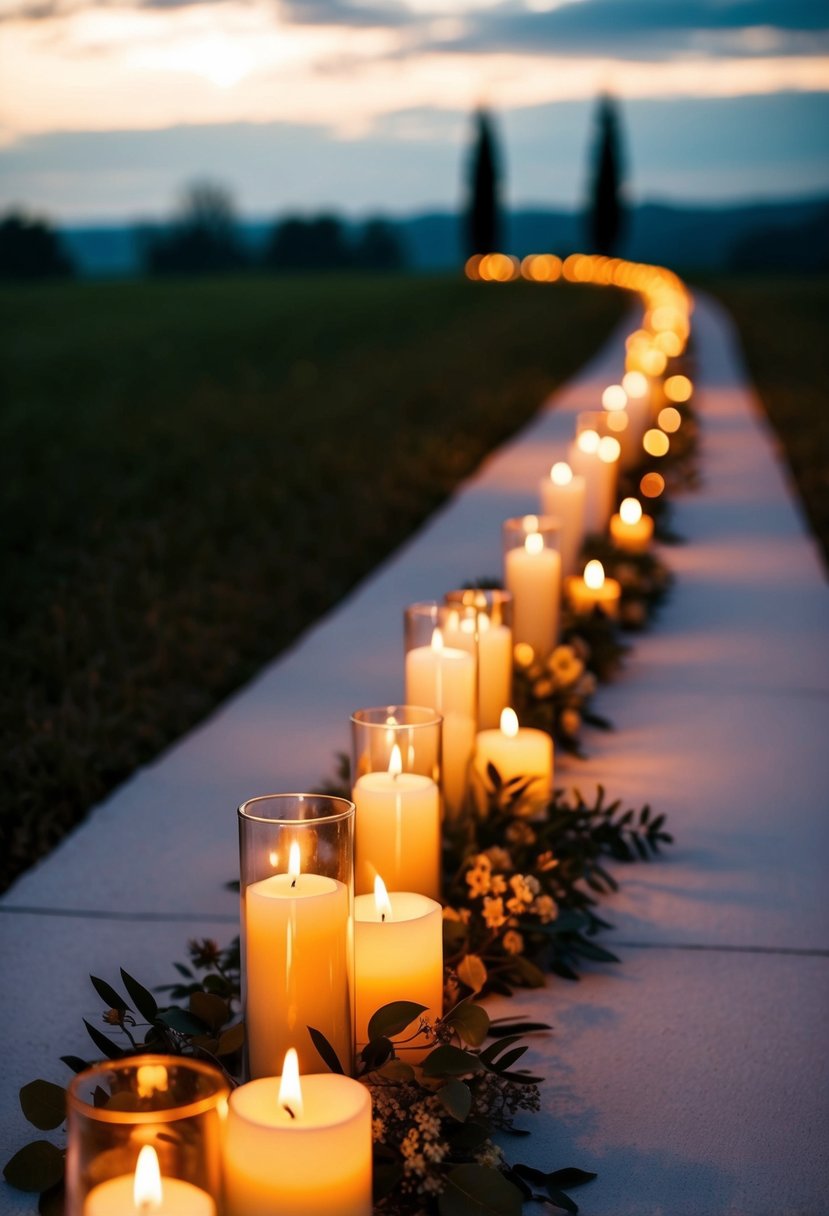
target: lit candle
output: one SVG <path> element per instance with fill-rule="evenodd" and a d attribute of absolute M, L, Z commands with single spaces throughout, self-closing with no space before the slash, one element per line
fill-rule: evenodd
<path fill-rule="evenodd" d="M 590 428 L 581 431 L 569 449 L 569 462 L 573 470 L 585 479 L 585 531 L 589 534 L 601 534 L 606 528 L 614 503 L 618 461 L 621 451 L 620 443 L 614 436 L 600 436 L 597 430 Z"/>
<path fill-rule="evenodd" d="M 392 1001 L 407 1000 L 427 1006 L 425 1016 L 432 1022 L 441 1015 L 443 994 L 442 909 L 439 903 L 420 894 L 408 892 L 387 892 L 382 880 L 378 875 L 373 894 L 358 895 L 355 900 L 356 1037 L 358 1049 L 368 1041 L 368 1021 L 378 1009 Z M 411 1042 L 396 1049 L 402 1057 L 416 1063 L 435 1044 L 419 1034 Z"/>
<path fill-rule="evenodd" d="M 281 1077 L 263 1077 L 236 1088 L 230 1095 L 224 1147 L 224 1163 L 227 1216 L 272 1216 L 278 1212 L 291 1216 L 372 1216 L 372 1169 L 371 1102 L 369 1090 L 359 1082 L 337 1074 L 303 1075 L 300 1083 L 295 1053 L 287 1052 Z"/>
<path fill-rule="evenodd" d="M 628 416 L 631 444 L 638 458 L 641 453 L 642 439 L 652 417 L 651 396 L 651 386 L 647 376 L 639 370 L 630 370 L 624 375 L 622 383 L 628 399 L 626 408 Z"/>
<path fill-rule="evenodd" d="M 530 728 L 520 728 L 516 714 L 510 707 L 502 712 L 499 729 L 482 731 L 478 734 L 476 743 L 475 770 L 480 779 L 477 788 L 479 803 L 482 810 L 486 808 L 487 764 L 493 764 L 504 783 L 518 777 L 527 779 L 529 783 L 525 792 L 518 801 L 520 808 L 528 813 L 547 803 L 552 792 L 553 774 L 553 742 L 548 732 Z"/>
<path fill-rule="evenodd" d="M 440 897 L 440 857 L 441 849 L 439 792 L 436 783 L 428 776 L 404 771 L 400 749 L 395 743 L 392 748 L 387 772 L 369 772 L 358 778 L 353 789 L 353 800 L 356 806 L 355 833 L 356 872 L 354 889 L 360 894 L 373 891 L 375 874 L 384 873 L 393 889 L 410 890 L 436 898 Z"/>
<path fill-rule="evenodd" d="M 455 814 L 462 809 L 466 795 L 469 765 L 474 746 L 476 726 L 476 670 L 475 655 L 463 649 L 446 647 L 441 630 L 436 628 L 433 632 L 430 646 L 415 646 L 405 654 L 405 697 L 408 704 L 432 708 L 443 715 L 442 766 L 443 790 L 448 814 Z"/>
<path fill-rule="evenodd" d="M 543 535 L 538 531 L 528 530 L 523 546 L 508 548 L 505 553 L 505 581 L 507 589 L 512 593 L 514 606 L 513 623 L 513 636 L 515 643 L 528 643 L 538 659 L 544 659 L 552 652 L 558 636 L 561 571 L 561 557 L 557 550 L 545 546 Z M 534 517 L 526 517 L 529 522 Z"/>
<path fill-rule="evenodd" d="M 215 1216 L 216 1208 L 213 1199 L 202 1189 L 186 1181 L 161 1176 L 158 1157 L 152 1145 L 145 1145 L 140 1149 L 134 1174 L 121 1175 L 103 1182 L 93 1188 L 85 1200 L 83 1208 L 84 1216 Z"/>
<path fill-rule="evenodd" d="M 654 524 L 652 517 L 643 514 L 641 505 L 637 499 L 628 497 L 622 501 L 618 514 L 613 515 L 610 522 L 610 531 L 613 541 L 619 548 L 632 553 L 640 553 L 646 551 L 652 539 Z"/>
<path fill-rule="evenodd" d="M 568 463 L 562 461 L 554 463 L 548 477 L 543 479 L 540 486 L 542 513 L 556 518 L 560 524 L 559 546 L 562 576 L 572 575 L 577 566 L 585 531 L 586 484 L 583 476 L 574 474 Z"/>
<path fill-rule="evenodd" d="M 345 1068 L 350 1068 L 352 1053 L 348 960 L 349 900 L 346 884 L 325 876 L 300 872 L 300 850 L 296 841 L 290 846 L 288 870 L 248 885 L 244 894 L 244 948 L 246 1037 L 250 1074 L 254 1077 L 272 1076 L 289 1047 L 296 1047 L 304 1067 L 318 1067 L 319 1058 L 307 1030 L 309 1025 L 321 1030 L 331 1042 Z"/>
<path fill-rule="evenodd" d="M 511 627 L 502 623 L 493 623 L 486 613 L 478 612 L 478 726 L 485 729 L 499 720 L 501 711 L 511 698 L 513 655 L 513 636 Z"/>
<path fill-rule="evenodd" d="M 573 576 L 567 582 L 567 594 L 573 611 L 578 614 L 589 614 L 598 609 L 610 618 L 618 618 L 621 589 L 619 582 L 615 579 L 605 577 L 604 569 L 601 562 L 594 559 L 586 564 L 583 577 Z"/>

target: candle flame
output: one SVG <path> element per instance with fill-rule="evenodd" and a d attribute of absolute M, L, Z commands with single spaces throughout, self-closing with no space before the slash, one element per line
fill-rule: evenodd
<path fill-rule="evenodd" d="M 507 707 L 502 710 L 500 718 L 500 729 L 503 735 L 509 738 L 514 738 L 518 735 L 519 724 L 517 716 L 514 709 Z"/>
<path fill-rule="evenodd" d="M 403 770 L 402 758 L 399 746 L 395 743 L 392 748 L 388 767 L 388 771 L 392 776 L 397 777 Z"/>
<path fill-rule="evenodd" d="M 609 411 L 614 411 L 625 410 L 627 403 L 627 394 L 624 388 L 621 384 L 614 384 L 606 387 L 602 395 L 602 402 L 603 408 Z"/>
<path fill-rule="evenodd" d="M 611 464 L 618 460 L 621 454 L 621 446 L 618 440 L 612 436 L 605 436 L 600 439 L 598 446 L 598 453 L 599 459 L 606 463 Z"/>
<path fill-rule="evenodd" d="M 561 486 L 569 484 L 573 478 L 573 473 L 570 465 L 566 462 L 556 462 L 552 467 L 550 471 L 550 478 L 554 484 Z"/>
<path fill-rule="evenodd" d="M 586 586 L 592 590 L 599 590 L 603 587 L 605 580 L 604 568 L 600 561 L 593 559 L 586 564 L 584 572 L 584 581 Z"/>
<path fill-rule="evenodd" d="M 397 718 L 392 714 L 388 714 L 386 718 L 386 726 L 394 726 L 398 725 Z"/>
<path fill-rule="evenodd" d="M 392 913 L 392 909 L 387 890 L 381 876 L 377 874 L 374 881 L 374 895 L 376 908 L 381 921 L 391 920 Z"/>
<path fill-rule="evenodd" d="M 435 628 L 433 631 L 431 641 L 431 650 L 440 653 L 444 648 L 443 634 L 439 628 Z"/>
<path fill-rule="evenodd" d="M 133 1187 L 133 1201 L 136 1212 L 149 1213 L 162 1207 L 163 1195 L 160 1168 L 157 1153 L 151 1145 L 144 1145 L 140 1151 L 136 1166 Z"/>
<path fill-rule="evenodd" d="M 626 524 L 632 525 L 638 523 L 642 516 L 642 507 L 638 500 L 629 496 L 623 500 L 619 509 L 619 514 L 622 521 Z"/>
<path fill-rule="evenodd" d="M 648 391 L 648 382 L 646 377 L 641 371 L 635 370 L 629 370 L 624 376 L 622 382 L 622 386 L 629 398 L 641 398 L 645 397 Z"/>
<path fill-rule="evenodd" d="M 589 453 L 596 453 L 599 447 L 600 438 L 598 432 L 592 429 L 588 429 L 579 433 L 577 440 L 577 446 L 582 452 Z"/>
<path fill-rule="evenodd" d="M 525 549 L 528 554 L 533 555 L 537 555 L 541 553 L 544 547 L 544 543 L 543 536 L 538 532 L 534 532 L 527 535 L 525 539 Z"/>
<path fill-rule="evenodd" d="M 142 1065 L 137 1069 L 136 1081 L 139 1098 L 148 1098 L 157 1092 L 165 1092 L 168 1088 L 168 1076 L 166 1067 L 162 1065 Z"/>
<path fill-rule="evenodd" d="M 290 846 L 289 852 L 288 873 L 295 883 L 301 872 L 301 862 L 299 845 L 297 841 L 293 841 Z"/>
<path fill-rule="evenodd" d="M 299 1071 L 298 1055 L 294 1048 L 289 1048 L 285 1056 L 278 1094 L 279 1105 L 294 1119 L 301 1117 L 303 1113 L 303 1102 Z"/>
<path fill-rule="evenodd" d="M 539 525 L 539 521 L 538 516 L 530 514 L 531 515 L 525 515 L 522 520 L 522 526 L 525 533 L 532 533 L 537 532 Z"/>

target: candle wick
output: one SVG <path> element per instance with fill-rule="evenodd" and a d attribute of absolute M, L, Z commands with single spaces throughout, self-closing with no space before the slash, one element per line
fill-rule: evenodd
<path fill-rule="evenodd" d="M 386 916 L 385 912 L 382 912 L 381 915 L 381 923 L 384 923 L 385 921 L 385 916 Z"/>
<path fill-rule="evenodd" d="M 297 1118 L 291 1107 L 284 1103 L 284 1108 L 292 1119 Z"/>
<path fill-rule="evenodd" d="M 296 887 L 297 879 L 298 878 L 294 877 L 291 883 L 291 889 L 295 888 Z"/>

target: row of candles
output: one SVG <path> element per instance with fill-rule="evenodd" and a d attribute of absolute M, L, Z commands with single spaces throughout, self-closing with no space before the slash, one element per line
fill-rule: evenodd
<path fill-rule="evenodd" d="M 675 406 L 691 395 L 684 375 L 661 380 L 643 369 L 642 332 L 651 340 L 668 331 L 687 341 L 688 300 L 677 280 L 659 270 L 650 299 L 650 329 L 631 335 L 624 381 L 605 390 L 602 410 L 579 416 L 574 441 L 539 487 L 539 513 L 504 522 L 504 590 L 459 590 L 405 610 L 405 704 L 357 710 L 352 716 L 352 799 L 310 794 L 279 794 L 250 799 L 239 808 L 243 986 L 248 1082 L 231 1091 L 222 1073 L 194 1059 L 140 1056 L 96 1066 L 75 1078 L 69 1091 L 68 1216 L 265 1216 L 280 1210 L 296 1216 L 370 1216 L 372 1209 L 371 1101 L 368 1089 L 349 1075 L 375 1010 L 401 999 L 420 1003 L 429 1022 L 441 1015 L 443 990 L 442 909 L 439 901 L 442 821 L 459 814 L 471 793 L 484 807 L 487 766 L 494 765 L 503 780 L 524 778 L 527 815 L 546 802 L 553 787 L 553 744 L 548 733 L 521 727 L 510 705 L 514 646 L 521 644 L 545 660 L 558 642 L 561 599 L 576 613 L 618 614 L 620 588 L 595 561 L 576 572 L 584 538 L 610 530 L 615 545 L 634 554 L 648 549 L 654 526 L 636 498 L 623 501 L 615 515 L 617 469 L 635 464 L 640 451 L 664 455 L 681 418 Z M 309 1029 L 322 1033 L 337 1055 L 345 1072 L 319 1072 L 321 1058 Z M 417 1064 L 431 1045 L 418 1024 L 398 1054 Z M 653 315 L 660 307 L 674 325 L 657 330 Z"/>

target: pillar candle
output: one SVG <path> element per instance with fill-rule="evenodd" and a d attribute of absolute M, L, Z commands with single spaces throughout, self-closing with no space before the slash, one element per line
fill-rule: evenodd
<path fill-rule="evenodd" d="M 499 721 L 501 712 L 511 699 L 513 658 L 513 633 L 509 625 L 492 623 L 486 614 L 478 613 L 478 726 L 482 729 L 490 727 Z"/>
<path fill-rule="evenodd" d="M 567 462 L 558 462 L 552 466 L 549 477 L 543 479 L 540 484 L 540 493 L 542 513 L 556 518 L 560 525 L 559 543 L 562 576 L 568 576 L 574 573 L 577 567 L 585 532 L 586 484 L 583 476 L 575 475 Z M 494 722 L 486 723 L 487 728 L 498 724 Z"/>
<path fill-rule="evenodd" d="M 374 878 L 378 872 L 386 876 L 389 885 L 396 889 L 415 891 L 436 899 L 440 897 L 440 859 L 441 849 L 439 792 L 436 783 L 427 776 L 403 771 L 400 748 L 394 744 L 387 772 L 371 772 L 359 777 L 354 786 L 352 796 L 356 806 L 355 829 L 355 891 L 360 894 L 374 891 Z"/>
<path fill-rule="evenodd" d="M 224 1147 L 224 1164 L 227 1216 L 335 1216 L 372 1216 L 372 1165 L 371 1100 L 369 1090 L 359 1082 L 337 1074 L 303 1075 L 300 1083 L 287 1059 L 281 1077 L 259 1078 L 235 1089 L 230 1096 Z"/>
<path fill-rule="evenodd" d="M 526 791 L 522 796 L 519 804 L 523 810 L 530 812 L 547 803 L 551 795 L 553 782 L 553 742 L 548 732 L 529 728 L 520 728 L 516 714 L 510 707 L 503 711 L 499 728 L 480 732 L 476 740 L 475 771 L 479 778 L 477 786 L 479 804 L 484 811 L 486 804 L 487 765 L 492 763 L 505 783 L 516 777 L 531 779 Z"/>
<path fill-rule="evenodd" d="M 250 884 L 244 891 L 244 954 L 246 1039 L 251 1077 L 273 1076 L 289 1047 L 296 1047 L 304 1068 L 318 1067 L 318 1056 L 306 1028 L 310 1025 L 325 1033 L 346 1068 L 350 1067 L 353 1047 L 351 1029 L 350 990 L 348 961 L 349 903 L 347 887 L 338 880 L 310 873 L 300 873 L 298 845 L 292 844 L 289 871 Z"/>
<path fill-rule="evenodd" d="M 612 540 L 619 548 L 632 553 L 641 553 L 647 550 L 653 536 L 654 524 L 653 518 L 642 513 L 641 504 L 634 498 L 626 498 L 622 502 L 618 513 L 612 516 L 610 522 L 610 531 Z"/>
<path fill-rule="evenodd" d="M 213 1199 L 202 1189 L 186 1181 L 161 1176 L 157 1154 L 151 1145 L 145 1145 L 140 1151 L 134 1174 L 122 1175 L 105 1181 L 94 1187 L 84 1201 L 83 1216 L 143 1216 L 150 1212 L 155 1216 L 215 1216 L 216 1208 Z"/>
<path fill-rule="evenodd" d="M 573 576 L 567 581 L 566 590 L 573 611 L 578 614 L 588 614 L 597 608 L 610 618 L 618 618 L 621 589 L 619 582 L 612 578 L 606 578 L 602 564 L 596 560 L 591 560 L 586 564 L 583 577 Z"/>
<path fill-rule="evenodd" d="M 531 646 L 537 658 L 544 659 L 553 651 L 558 636 L 561 562 L 560 554 L 555 550 L 544 546 L 543 535 L 537 532 L 529 532 L 523 546 L 507 549 L 505 556 L 505 580 L 507 588 L 513 595 L 513 638 L 515 643 L 525 642 Z"/>
<path fill-rule="evenodd" d="M 376 884 L 374 893 L 357 896 L 355 900 L 355 946 L 356 1038 L 358 1049 L 367 1043 L 369 1018 L 380 1008 L 393 1001 L 403 1000 L 414 1001 L 427 1007 L 426 1017 L 432 1022 L 441 1015 L 443 998 L 442 909 L 439 903 L 420 894 L 409 892 L 386 892 L 381 878 Z M 417 1064 L 434 1044 L 421 1035 L 397 1049 L 402 1058 Z"/>
<path fill-rule="evenodd" d="M 447 812 L 454 815 L 461 810 L 466 796 L 469 765 L 473 749 L 476 726 L 476 667 L 474 655 L 462 649 L 445 647 L 441 630 L 434 629 L 431 645 L 414 647 L 407 652 L 405 662 L 405 699 L 408 704 L 432 708 L 443 715 L 442 778 Z"/>

